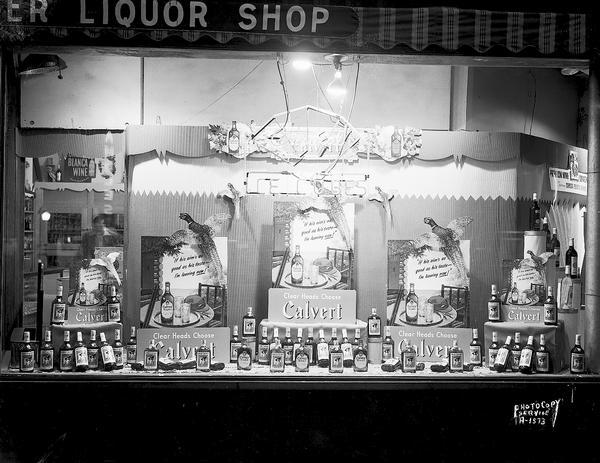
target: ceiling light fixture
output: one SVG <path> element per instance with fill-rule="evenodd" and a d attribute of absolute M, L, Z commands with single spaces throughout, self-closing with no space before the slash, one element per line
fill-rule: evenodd
<path fill-rule="evenodd" d="M 325 55 L 325 59 L 329 61 L 333 64 L 335 70 L 333 79 L 328 85 L 326 90 L 332 97 L 341 98 L 345 97 L 347 90 L 345 85 L 342 79 L 342 62 L 348 59 L 346 55 L 339 54 Z"/>
<path fill-rule="evenodd" d="M 54 72 L 58 72 L 58 78 L 61 79 L 63 78 L 61 71 L 67 67 L 66 63 L 58 55 L 48 54 L 29 54 L 22 62 L 19 68 L 19 75 L 36 75 Z"/>
<path fill-rule="evenodd" d="M 49 211 L 45 210 L 43 210 L 40 215 L 42 217 L 40 217 L 42 221 L 47 222 L 49 221 L 51 217 L 51 213 Z"/>

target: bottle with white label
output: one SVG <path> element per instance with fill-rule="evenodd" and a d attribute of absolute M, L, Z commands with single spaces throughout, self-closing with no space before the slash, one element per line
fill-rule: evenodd
<path fill-rule="evenodd" d="M 269 360 L 270 344 L 268 338 L 268 328 L 264 326 L 262 328 L 262 336 L 258 346 L 258 361 L 259 365 L 269 365 Z"/>
<path fill-rule="evenodd" d="M 100 355 L 102 366 L 105 371 L 111 371 L 115 369 L 116 363 L 113 349 L 111 345 L 107 342 L 106 338 L 105 333 L 101 332 L 100 335 Z"/>
<path fill-rule="evenodd" d="M 285 336 L 282 346 L 285 354 L 285 365 L 293 365 L 293 358 L 294 343 L 291 337 L 291 328 L 287 327 L 286 329 Z"/>
<path fill-rule="evenodd" d="M 23 336 L 23 342 L 20 348 L 19 353 L 19 371 L 21 372 L 30 373 L 34 371 L 35 359 L 35 353 L 33 348 L 31 344 L 30 331 L 24 331 Z"/>
<path fill-rule="evenodd" d="M 341 349 L 336 338 L 330 350 L 329 355 L 329 373 L 343 373 L 344 369 L 343 364 L 343 353 Z"/>
<path fill-rule="evenodd" d="M 159 351 L 155 344 L 155 340 L 151 340 L 148 348 L 144 349 L 144 369 L 150 371 L 158 371 L 158 365 Z"/>
<path fill-rule="evenodd" d="M 570 267 L 568 264 L 565 268 L 565 275 L 559 283 L 558 290 L 558 307 L 563 310 L 573 310 L 573 282 L 571 276 L 571 272 Z"/>
<path fill-rule="evenodd" d="M 578 254 L 574 246 L 574 238 L 569 238 L 569 247 L 566 252 L 565 257 L 565 265 L 570 267 L 570 274 L 571 278 L 578 278 Z"/>
<path fill-rule="evenodd" d="M 174 298 L 170 290 L 170 283 L 166 281 L 165 286 L 165 291 L 161 299 L 161 306 L 160 304 L 161 312 L 161 324 L 168 324 L 172 325 L 174 321 Z"/>
<path fill-rule="evenodd" d="M 201 345 L 196 351 L 196 371 L 209 372 L 210 370 L 212 356 L 211 349 L 206 345 L 206 341 L 207 340 L 203 339 Z"/>
<path fill-rule="evenodd" d="M 550 353 L 545 344 L 545 334 L 540 334 L 539 346 L 536 352 L 536 368 L 537 372 L 542 373 L 549 373 L 550 369 Z"/>
<path fill-rule="evenodd" d="M 506 339 L 504 345 L 498 349 L 496 357 L 494 363 L 494 369 L 498 372 L 503 372 L 509 367 L 510 363 L 511 349 L 512 338 L 509 334 Z"/>
<path fill-rule="evenodd" d="M 130 333 L 130 338 L 126 346 L 126 360 L 127 364 L 133 364 L 137 362 L 137 346 L 136 327 L 132 325 Z"/>
<path fill-rule="evenodd" d="M 570 372 L 573 374 L 580 374 L 585 373 L 585 354 L 583 349 L 581 345 L 581 334 L 576 334 L 575 340 L 575 344 L 570 353 Z"/>
<path fill-rule="evenodd" d="M 45 334 L 45 338 L 40 348 L 40 370 L 45 372 L 49 372 L 54 370 L 54 348 L 52 343 L 52 339 L 51 330 L 46 330 Z"/>
<path fill-rule="evenodd" d="M 304 260 L 300 253 L 300 246 L 296 244 L 295 249 L 295 253 L 292 259 L 291 264 L 291 280 L 292 284 L 296 285 L 300 285 L 303 283 L 304 271 Z"/>
<path fill-rule="evenodd" d="M 368 325 L 368 338 L 381 338 L 381 318 L 377 314 L 377 309 L 372 307 L 371 311 L 371 315 L 369 316 L 367 321 Z"/>
<path fill-rule="evenodd" d="M 386 325 L 385 330 L 385 337 L 382 343 L 382 359 L 383 361 L 391 359 L 394 357 L 394 349 L 395 345 L 393 340 L 391 336 L 391 327 Z"/>
<path fill-rule="evenodd" d="M 497 287 L 494 283 L 491 287 L 491 294 L 490 298 L 488 302 L 488 320 L 493 322 L 497 322 L 501 321 L 501 301 L 497 294 Z"/>
<path fill-rule="evenodd" d="M 454 340 L 451 348 L 449 351 L 449 370 L 452 374 L 452 372 L 463 372 L 464 360 L 464 354 L 462 349 L 458 345 L 458 341 Z"/>
<path fill-rule="evenodd" d="M 64 333 L 64 341 L 59 350 L 59 370 L 63 372 L 68 372 L 73 371 L 74 365 L 74 353 L 73 348 L 70 342 L 70 331 L 66 330 Z"/>
<path fill-rule="evenodd" d="M 557 325 L 558 320 L 557 319 L 557 307 L 556 302 L 553 296 L 553 290 L 552 286 L 547 286 L 547 297 L 544 303 L 544 325 Z"/>
<path fill-rule="evenodd" d="M 124 365 L 124 347 L 121 340 L 121 329 L 115 329 L 114 341 L 113 346 L 113 351 L 115 359 L 115 369 L 123 369 Z"/>
<path fill-rule="evenodd" d="M 488 368 L 494 369 L 495 363 L 500 346 L 498 342 L 498 336 L 495 330 L 492 334 L 492 341 L 488 349 Z"/>
<path fill-rule="evenodd" d="M 469 346 L 469 364 L 476 366 L 482 366 L 483 363 L 482 346 L 478 338 L 478 328 L 473 328 L 472 333 L 472 340 Z"/>
<path fill-rule="evenodd" d="M 527 344 L 521 352 L 520 356 L 520 360 L 518 365 L 518 369 L 521 373 L 528 374 L 532 374 L 534 367 L 534 337 L 529 335 L 528 339 Z"/>
<path fill-rule="evenodd" d="M 275 344 L 270 354 L 270 371 L 273 373 L 283 373 L 285 370 L 285 353 L 281 345 L 279 338 L 275 338 Z"/>
<path fill-rule="evenodd" d="M 346 368 L 352 367 L 353 363 L 353 347 L 351 342 L 349 341 L 348 336 L 347 329 L 343 327 L 342 332 L 342 339 L 341 348 L 344 358 L 343 363 Z"/>
<path fill-rule="evenodd" d="M 414 290 L 414 283 L 410 283 L 410 289 L 405 301 L 405 314 L 407 323 L 417 323 L 418 319 L 418 297 Z"/>
<path fill-rule="evenodd" d="M 360 340 L 360 333 L 357 338 L 358 340 L 358 346 L 354 349 L 353 354 L 353 368 L 355 372 L 364 372 L 368 371 L 368 353 L 366 348 L 364 347 L 362 338 Z"/>
<path fill-rule="evenodd" d="M 230 363 L 237 363 L 237 358 L 238 350 L 242 345 L 241 341 L 238 336 L 238 325 L 234 325 L 233 330 L 232 337 L 230 341 Z"/>
<path fill-rule="evenodd" d="M 76 342 L 74 348 L 75 370 L 79 372 L 83 372 L 87 371 L 89 367 L 88 352 L 87 348 L 83 341 L 82 333 L 79 330 L 76 335 Z"/>
<path fill-rule="evenodd" d="M 63 299 L 63 288 L 62 284 L 58 284 L 57 289 L 57 293 L 55 298 L 52 303 L 51 310 L 51 324 L 64 324 L 68 317 L 68 310 L 65 302 Z"/>
<path fill-rule="evenodd" d="M 520 355 L 521 357 L 522 348 L 520 344 L 520 332 L 515 332 L 514 343 L 511 350 L 511 357 L 510 362 L 512 371 L 517 372 L 519 371 Z"/>
<path fill-rule="evenodd" d="M 413 347 L 410 339 L 406 342 L 406 346 L 402 352 L 402 367 L 404 372 L 416 373 L 417 356 L 415 348 Z"/>
<path fill-rule="evenodd" d="M 320 328 L 319 333 L 319 341 L 317 345 L 317 363 L 319 367 L 323 368 L 327 368 L 329 365 L 329 346 L 325 339 L 324 330 Z"/>
<path fill-rule="evenodd" d="M 253 308 L 248 306 L 246 315 L 243 318 L 243 332 L 242 337 L 256 337 L 256 318 L 253 313 Z"/>
<path fill-rule="evenodd" d="M 251 350 L 244 341 L 241 346 L 237 352 L 237 370 L 244 370 L 249 371 L 252 367 L 252 354 Z"/>
<path fill-rule="evenodd" d="M 100 360 L 100 349 L 97 343 L 96 338 L 96 330 L 90 330 L 90 340 L 87 347 L 88 351 L 88 361 L 89 369 L 93 370 L 97 370 L 99 368 Z"/>
<path fill-rule="evenodd" d="M 293 344 L 292 361 L 292 363 L 294 363 L 298 349 L 299 349 L 304 346 L 303 343 L 303 332 L 302 328 L 298 328 L 297 331 L 297 335 L 296 339 Z"/>
<path fill-rule="evenodd" d="M 107 299 L 107 305 L 106 303 L 107 311 L 107 317 L 109 322 L 120 322 L 121 318 L 121 304 L 117 296 L 116 292 L 116 288 L 113 284 L 111 287 L 111 291 L 110 295 Z"/>
<path fill-rule="evenodd" d="M 298 348 L 295 353 L 294 362 L 296 372 L 308 372 L 310 364 L 310 358 L 309 353 L 311 349 L 306 346 L 302 341 L 301 344 Z"/>

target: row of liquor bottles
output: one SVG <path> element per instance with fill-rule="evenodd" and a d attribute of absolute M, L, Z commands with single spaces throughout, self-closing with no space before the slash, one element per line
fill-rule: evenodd
<path fill-rule="evenodd" d="M 57 287 L 57 291 L 56 296 L 51 305 L 50 323 L 54 325 L 64 325 L 68 320 L 68 305 L 66 299 L 63 295 L 63 286 L 59 283 Z M 116 288 L 113 284 L 110 288 L 110 293 L 103 304 L 106 311 L 106 320 L 110 322 L 121 322 L 121 303 L 117 296 Z M 96 299 L 91 297 L 92 292 L 87 293 L 83 283 L 76 296 L 80 304 L 92 305 Z M 100 291 L 100 285 L 98 291 Z"/>

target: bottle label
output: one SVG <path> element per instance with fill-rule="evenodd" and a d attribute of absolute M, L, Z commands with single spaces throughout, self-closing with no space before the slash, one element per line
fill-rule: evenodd
<path fill-rule="evenodd" d="M 342 351 L 344 360 L 352 360 L 353 349 L 352 348 L 352 344 L 348 342 L 349 343 L 343 343 L 341 346 Z"/>
<path fill-rule="evenodd" d="M 332 352 L 330 355 L 330 370 L 333 371 L 343 371 L 343 353 L 341 352 Z"/>
<path fill-rule="evenodd" d="M 241 346 L 241 342 L 232 342 L 230 345 L 230 362 L 234 364 L 237 360 L 238 352 L 238 350 Z"/>
<path fill-rule="evenodd" d="M 548 352 L 537 352 L 536 355 L 536 363 L 537 371 L 540 372 L 548 372 L 549 370 L 549 356 Z"/>
<path fill-rule="evenodd" d="M 54 303 L 52 309 L 52 323 L 64 323 L 66 318 L 66 304 L 60 303 Z"/>
<path fill-rule="evenodd" d="M 393 348 L 392 344 L 386 343 L 388 344 L 384 343 L 382 345 L 382 359 L 384 360 L 388 360 L 392 358 L 393 358 Z"/>
<path fill-rule="evenodd" d="M 308 371 L 309 367 L 309 359 L 307 354 L 303 352 L 299 352 L 297 356 L 296 357 L 296 371 Z"/>
<path fill-rule="evenodd" d="M 525 349 L 521 352 L 520 359 L 518 365 L 520 367 L 531 367 L 533 355 L 533 351 L 530 349 Z"/>
<path fill-rule="evenodd" d="M 498 353 L 498 349 L 489 349 L 488 351 L 489 361 L 488 359 L 488 364 L 489 368 L 493 368 L 494 365 L 496 361 Z"/>
<path fill-rule="evenodd" d="M 211 355 L 210 351 L 206 352 L 207 351 L 197 351 L 196 359 L 197 365 L 197 369 L 200 370 L 209 370 L 210 368 L 210 363 Z"/>
<path fill-rule="evenodd" d="M 326 360 L 328 359 L 329 351 L 328 345 L 325 343 L 319 343 L 317 347 L 317 352 L 318 360 Z"/>
<path fill-rule="evenodd" d="M 577 353 L 572 353 L 571 356 L 571 371 L 578 373 L 583 373 L 585 368 L 584 367 L 585 362 L 584 355 L 585 354 Z"/>
<path fill-rule="evenodd" d="M 167 300 L 167 301 L 163 302 L 161 306 L 161 317 L 167 320 L 171 320 L 173 318 L 173 314 L 174 310 L 173 304 L 171 301 Z"/>
<path fill-rule="evenodd" d="M 109 303 L 108 305 L 107 303 L 108 319 L 110 321 L 119 321 L 120 319 L 120 303 Z"/>
<path fill-rule="evenodd" d="M 97 347 L 92 349 L 88 349 L 88 364 L 90 368 L 98 368 L 98 351 Z"/>
<path fill-rule="evenodd" d="M 418 314 L 418 305 L 416 301 L 412 300 L 411 300 L 407 302 L 406 307 L 406 318 L 409 319 L 413 319 L 417 318 Z"/>
<path fill-rule="evenodd" d="M 285 356 L 285 364 L 290 366 L 293 362 L 293 345 L 284 345 L 283 348 Z"/>
<path fill-rule="evenodd" d="M 100 350 L 101 352 L 102 360 L 104 364 L 112 363 L 116 363 L 115 362 L 114 352 L 111 346 L 102 346 Z"/>
<path fill-rule="evenodd" d="M 285 357 L 284 359 L 285 356 L 283 352 L 272 352 L 271 355 L 271 371 L 278 372 L 283 372 L 285 367 L 285 361 L 284 363 Z"/>
<path fill-rule="evenodd" d="M 238 367 L 242 369 L 250 369 L 251 365 L 251 357 L 248 352 L 244 352 L 246 351 L 240 353 L 237 359 Z"/>
<path fill-rule="evenodd" d="M 573 278 L 577 278 L 578 276 L 577 256 L 571 256 L 571 277 Z"/>
<path fill-rule="evenodd" d="M 405 353 L 403 357 L 403 367 L 404 371 L 416 371 L 416 354 L 414 353 Z"/>
<path fill-rule="evenodd" d="M 367 357 L 364 353 L 361 352 L 357 353 L 354 359 L 354 362 L 355 368 L 360 370 L 362 369 L 366 369 L 368 364 L 368 359 Z"/>
<path fill-rule="evenodd" d="M 556 305 L 552 304 L 544 304 L 544 322 L 547 323 L 556 323 L 557 321 L 557 314 Z"/>
<path fill-rule="evenodd" d="M 60 370 L 65 371 L 71 371 L 73 368 L 73 352 L 72 350 L 68 350 L 66 351 L 61 351 L 60 354 Z"/>
<path fill-rule="evenodd" d="M 113 348 L 113 351 L 116 365 L 119 366 L 123 366 L 124 361 L 123 358 L 123 347 L 115 347 L 117 348 Z"/>
<path fill-rule="evenodd" d="M 505 348 L 500 348 L 497 353 L 495 360 L 494 365 L 506 365 L 507 359 L 508 361 L 509 350 Z"/>
<path fill-rule="evenodd" d="M 499 321 L 500 319 L 500 302 L 495 301 L 493 302 L 488 302 L 488 319 L 492 321 Z"/>
<path fill-rule="evenodd" d="M 137 359 L 137 347 L 134 345 L 130 345 L 132 346 L 127 346 L 126 350 L 127 352 L 127 363 L 129 364 L 136 363 Z"/>
<path fill-rule="evenodd" d="M 32 372 L 34 369 L 34 351 L 28 351 L 24 352 L 20 352 L 20 370 L 24 372 Z"/>
<path fill-rule="evenodd" d="M 478 346 L 470 346 L 469 349 L 469 363 L 472 364 L 477 365 L 481 365 L 482 361 L 481 354 L 481 346 L 476 345 Z"/>
<path fill-rule="evenodd" d="M 230 135 L 228 147 L 230 152 L 237 152 L 239 149 L 240 144 L 239 137 L 236 133 Z"/>
<path fill-rule="evenodd" d="M 462 371 L 463 369 L 463 353 L 461 352 L 451 352 L 450 355 L 450 369 L 453 371 Z"/>
<path fill-rule="evenodd" d="M 269 346 L 269 345 L 260 344 L 258 350 L 258 362 L 262 364 L 268 364 Z"/>
<path fill-rule="evenodd" d="M 84 346 L 79 346 L 81 347 L 76 347 L 74 351 L 75 357 L 75 365 L 76 367 L 83 366 L 88 366 L 89 364 L 88 352 L 86 347 Z"/>
<path fill-rule="evenodd" d="M 150 370 L 156 370 L 158 367 L 158 352 L 154 350 L 146 350 L 144 353 L 144 368 Z"/>
<path fill-rule="evenodd" d="M 248 319 L 244 320 L 243 327 L 243 335 L 246 336 L 255 336 L 256 332 L 256 321 L 253 317 Z"/>
<path fill-rule="evenodd" d="M 376 336 L 376 337 L 381 335 L 381 323 L 380 319 L 369 319 L 369 323 L 368 334 L 370 336 Z"/>
<path fill-rule="evenodd" d="M 40 369 L 44 371 L 52 370 L 54 365 L 54 352 L 51 348 L 47 350 L 42 350 L 40 356 Z"/>
<path fill-rule="evenodd" d="M 297 262 L 292 265 L 291 272 L 291 276 L 294 281 L 300 281 L 300 283 L 303 279 L 303 266 L 301 263 Z"/>
<path fill-rule="evenodd" d="M 518 370 L 518 367 L 520 363 L 520 361 L 522 350 L 517 350 L 519 351 L 512 351 L 512 363 L 511 367 L 514 371 Z"/>

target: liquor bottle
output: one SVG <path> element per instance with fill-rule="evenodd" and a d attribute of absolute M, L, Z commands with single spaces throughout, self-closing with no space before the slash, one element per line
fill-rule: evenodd
<path fill-rule="evenodd" d="M 569 238 L 569 247 L 566 252 L 565 257 L 565 265 L 570 267 L 570 274 L 571 278 L 578 278 L 578 255 L 575 249 L 574 244 L 574 238 Z"/>
<path fill-rule="evenodd" d="M 367 349 L 364 347 L 362 339 L 358 335 L 358 343 L 357 347 L 353 350 L 353 365 L 354 371 L 359 372 L 364 372 L 368 371 L 368 356 Z"/>
<path fill-rule="evenodd" d="M 208 372 L 210 371 L 212 355 L 210 348 L 207 346 L 205 338 L 203 339 L 200 347 L 196 349 L 196 371 Z"/>
<path fill-rule="evenodd" d="M 85 288 L 84 283 L 81 283 L 81 286 L 79 290 L 78 295 L 79 304 L 82 305 L 86 305 L 87 303 L 87 292 Z"/>
<path fill-rule="evenodd" d="M 391 327 L 386 325 L 385 330 L 385 338 L 382 343 L 382 359 L 383 361 L 391 359 L 394 357 L 394 342 L 391 336 Z"/>
<path fill-rule="evenodd" d="M 110 295 L 107 299 L 107 303 L 106 303 L 108 322 L 120 322 L 121 318 L 121 304 L 117 296 L 116 292 L 116 288 L 113 284 L 110 291 Z"/>
<path fill-rule="evenodd" d="M 407 323 L 417 323 L 418 319 L 418 298 L 414 291 L 414 283 L 410 283 L 410 289 L 405 301 L 406 313 L 406 319 Z"/>
<path fill-rule="evenodd" d="M 83 342 L 82 332 L 78 331 L 76 335 L 76 342 L 74 346 L 74 352 L 75 370 L 79 372 L 86 372 L 89 368 L 89 363 L 87 347 Z"/>
<path fill-rule="evenodd" d="M 547 297 L 544 303 L 544 325 L 557 325 L 557 307 L 556 302 L 553 296 L 553 290 L 552 286 L 547 286 Z"/>
<path fill-rule="evenodd" d="M 269 365 L 269 360 L 270 344 L 268 338 L 268 331 L 267 327 L 263 326 L 262 329 L 262 337 L 259 343 L 258 348 L 258 363 L 261 365 Z"/>
<path fill-rule="evenodd" d="M 552 231 L 551 247 L 550 252 L 553 252 L 555 257 L 555 267 L 559 267 L 560 265 L 560 242 L 557 237 L 557 228 L 553 228 Z"/>
<path fill-rule="evenodd" d="M 343 364 L 343 353 L 341 349 L 336 338 L 330 350 L 329 355 L 329 373 L 343 373 L 344 369 Z"/>
<path fill-rule="evenodd" d="M 33 348 L 31 344 L 30 331 L 24 331 L 23 336 L 23 343 L 21 346 L 19 353 L 19 371 L 29 373 L 34 371 L 35 359 L 35 353 Z"/>
<path fill-rule="evenodd" d="M 412 373 L 416 372 L 417 355 L 415 349 L 412 345 L 410 338 L 406 344 L 406 346 L 402 352 L 402 359 L 403 371 Z"/>
<path fill-rule="evenodd" d="M 585 372 L 585 356 L 583 348 L 581 346 L 581 334 L 576 334 L 575 340 L 575 344 L 570 353 L 570 372 L 573 374 L 581 374 Z"/>
<path fill-rule="evenodd" d="M 298 349 L 299 349 L 304 346 L 303 341 L 303 335 L 302 328 L 298 328 L 297 331 L 297 336 L 296 340 L 293 344 L 293 348 L 292 355 L 293 363 L 295 360 Z"/>
<path fill-rule="evenodd" d="M 552 246 L 551 241 L 552 236 L 549 229 L 548 221 L 547 217 L 544 217 L 542 221 L 542 230 L 545 234 L 545 243 L 546 252 L 553 252 L 552 248 L 550 247 Z"/>
<path fill-rule="evenodd" d="M 162 296 L 160 305 L 161 315 L 161 324 L 173 324 L 174 316 L 174 298 L 170 290 L 170 283 L 166 281 L 165 286 L 165 291 Z"/>
<path fill-rule="evenodd" d="M 56 182 L 62 182 L 62 171 L 60 167 L 60 165 L 58 165 L 55 174 L 56 178 Z"/>
<path fill-rule="evenodd" d="M 281 373 L 285 371 L 285 353 L 281 345 L 279 338 L 275 338 L 275 347 L 271 350 L 270 359 L 270 371 L 273 373 Z"/>
<path fill-rule="evenodd" d="M 310 358 L 309 353 L 311 349 L 302 342 L 301 344 L 295 352 L 294 360 L 295 370 L 297 372 L 309 372 Z"/>
<path fill-rule="evenodd" d="M 504 345 L 498 349 L 496 357 L 494 363 L 494 369 L 499 372 L 503 372 L 510 366 L 510 362 L 511 346 L 512 338 L 509 334 L 506 339 Z"/>
<path fill-rule="evenodd" d="M 500 346 L 498 343 L 498 336 L 495 330 L 492 334 L 492 342 L 488 348 L 488 367 L 493 370 L 497 356 Z"/>
<path fill-rule="evenodd" d="M 319 341 L 317 345 L 317 363 L 319 367 L 323 368 L 327 368 L 329 365 L 329 347 L 325 339 L 324 334 L 324 330 L 320 328 L 319 333 Z"/>
<path fill-rule="evenodd" d="M 402 143 L 402 137 L 399 131 L 398 127 L 394 127 L 394 131 L 391 137 L 391 156 L 394 157 L 400 157 L 401 155 Z"/>
<path fill-rule="evenodd" d="M 331 337 L 329 343 L 329 348 L 330 350 L 334 343 L 338 341 L 337 334 L 337 328 L 332 328 L 331 331 Z"/>
<path fill-rule="evenodd" d="M 377 315 L 377 311 L 376 307 L 371 309 L 371 314 L 368 318 L 367 323 L 368 321 L 368 338 L 377 338 L 381 337 L 381 318 Z"/>
<path fill-rule="evenodd" d="M 307 340 L 305 345 L 308 350 L 309 360 L 310 365 L 316 365 L 317 353 L 317 346 L 314 340 L 314 331 L 312 327 L 308 328 L 308 333 Z"/>
<path fill-rule="evenodd" d="M 59 349 L 59 370 L 64 372 L 68 372 L 73 371 L 74 365 L 74 353 L 73 348 L 70 342 L 70 331 L 66 330 L 64 333 L 64 340 L 62 344 Z"/>
<path fill-rule="evenodd" d="M 249 371 L 252 367 L 252 351 L 244 341 L 241 346 L 237 351 L 237 370 L 244 370 Z"/>
<path fill-rule="evenodd" d="M 276 342 L 280 342 L 278 328 L 274 328 L 273 331 L 273 337 L 270 343 L 270 351 L 272 351 L 274 349 Z"/>
<path fill-rule="evenodd" d="M 232 127 L 228 133 L 228 154 L 238 154 L 240 147 L 240 134 L 238 130 L 236 125 L 236 121 L 232 121 Z"/>
<path fill-rule="evenodd" d="M 454 339 L 452 347 L 449 351 L 449 372 L 462 372 L 464 364 L 464 354 L 462 349 L 458 346 L 458 342 Z"/>
<path fill-rule="evenodd" d="M 63 288 L 62 284 L 58 284 L 57 289 L 57 293 L 55 298 L 52 303 L 51 310 L 51 324 L 64 324 L 68 317 L 67 307 L 65 302 L 63 299 Z"/>
<path fill-rule="evenodd" d="M 520 355 L 521 357 L 522 348 L 520 344 L 520 332 L 515 332 L 514 343 L 511 350 L 511 357 L 510 362 L 512 371 L 517 372 L 519 371 Z"/>
<path fill-rule="evenodd" d="M 238 325 L 233 325 L 233 332 L 232 337 L 230 341 L 230 363 L 237 363 L 238 351 L 242 344 L 240 339 L 238 335 Z"/>
<path fill-rule="evenodd" d="M 359 345 L 359 341 L 361 340 L 360 329 L 361 328 L 356 328 L 355 331 L 354 338 L 352 342 L 353 348 L 353 350 L 357 348 Z"/>
<path fill-rule="evenodd" d="M 514 304 L 518 304 L 519 302 L 519 291 L 517 287 L 517 283 L 515 282 L 511 291 L 511 303 Z"/>
<path fill-rule="evenodd" d="M 107 342 L 106 338 L 105 333 L 101 332 L 100 335 L 100 357 L 102 366 L 105 371 L 112 371 L 116 366 L 115 358 L 113 349 L 111 345 Z"/>
<path fill-rule="evenodd" d="M 54 348 L 52 342 L 51 331 L 46 329 L 44 341 L 40 348 L 40 370 L 45 372 L 49 372 L 54 370 Z"/>
<path fill-rule="evenodd" d="M 303 284 L 304 266 L 304 260 L 300 253 L 300 246 L 296 244 L 295 249 L 295 254 L 292 259 L 291 264 L 291 280 L 292 284 L 299 285 Z"/>
<path fill-rule="evenodd" d="M 157 371 L 158 369 L 158 365 L 159 351 L 155 344 L 155 340 L 151 340 L 148 348 L 144 349 L 144 370 Z"/>
<path fill-rule="evenodd" d="M 126 349 L 126 361 L 129 365 L 137 362 L 137 348 L 136 329 L 134 325 L 131 328 L 129 341 L 127 342 Z"/>
<path fill-rule="evenodd" d="M 550 370 L 550 354 L 545 344 L 545 334 L 540 334 L 539 346 L 536 352 L 536 370 L 540 373 L 548 373 Z"/>
<path fill-rule="evenodd" d="M 343 363 L 344 367 L 352 367 L 353 361 L 353 347 L 348 338 L 347 329 L 343 327 L 342 332 L 342 338 L 341 349 L 343 353 L 343 358 L 344 356 Z"/>
<path fill-rule="evenodd" d="M 501 321 L 501 301 L 497 294 L 497 287 L 494 283 L 491 287 L 491 294 L 490 298 L 488 302 L 488 320 L 493 322 L 497 322 Z"/>
<path fill-rule="evenodd" d="M 256 319 L 253 313 L 253 308 L 248 306 L 247 310 L 247 314 L 243 318 L 243 330 L 242 337 L 257 337 L 256 323 Z"/>
<path fill-rule="evenodd" d="M 529 211 L 529 230 L 540 231 L 540 208 L 537 197 L 537 193 L 533 193 L 532 204 Z"/>
<path fill-rule="evenodd" d="M 100 350 L 99 346 L 96 341 L 96 330 L 90 330 L 90 340 L 88 344 L 88 363 L 89 369 L 94 370 L 98 370 L 100 363 Z"/>
<path fill-rule="evenodd" d="M 473 327 L 472 334 L 472 340 L 469 346 L 469 364 L 476 366 L 482 366 L 483 363 L 482 346 L 478 338 L 478 329 Z"/>
<path fill-rule="evenodd" d="M 124 365 L 124 347 L 121 340 L 121 329 L 115 329 L 114 341 L 113 346 L 113 350 L 115 361 L 115 369 L 123 369 Z"/>
<path fill-rule="evenodd" d="M 559 305 L 560 309 L 568 310 L 572 310 L 573 306 L 573 282 L 571 276 L 571 270 L 569 264 L 565 268 L 565 276 L 561 279 L 559 287 Z"/>
<path fill-rule="evenodd" d="M 293 365 L 293 357 L 294 343 L 291 337 L 291 328 L 286 328 L 286 332 L 284 340 L 282 344 L 283 349 L 285 354 L 285 365 Z"/>
<path fill-rule="evenodd" d="M 521 373 L 528 374 L 532 374 L 534 367 L 534 337 L 529 335 L 528 339 L 527 344 L 521 352 L 520 356 L 520 360 L 518 365 L 518 369 Z"/>

